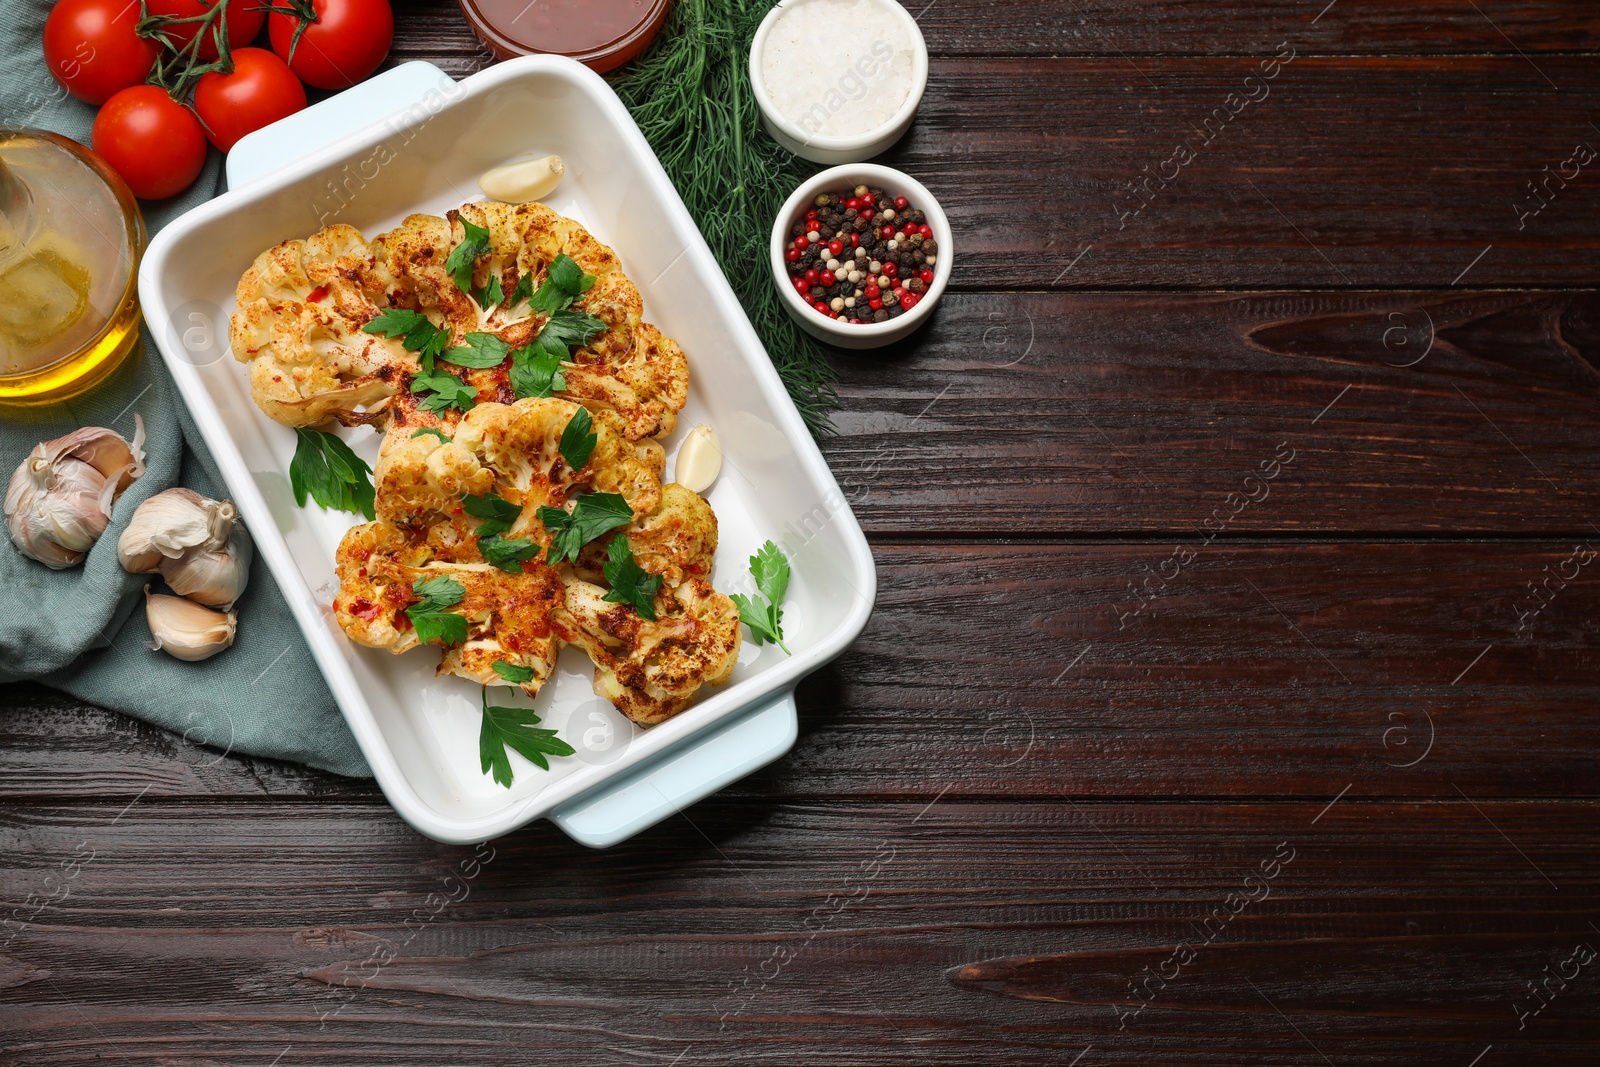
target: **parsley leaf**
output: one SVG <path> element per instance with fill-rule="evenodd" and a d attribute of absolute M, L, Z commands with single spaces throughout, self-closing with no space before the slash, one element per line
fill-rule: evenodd
<path fill-rule="evenodd" d="M 566 388 L 566 380 L 560 364 L 567 354 L 566 347 L 558 342 L 546 342 L 542 336 L 527 345 L 511 352 L 510 382 L 518 398 L 537 397 L 548 397 Z"/>
<path fill-rule="evenodd" d="M 495 334 L 486 332 L 472 332 L 465 335 L 466 345 L 453 347 L 443 352 L 440 356 L 445 362 L 464 367 L 482 369 L 499 366 L 510 352 L 507 343 Z"/>
<path fill-rule="evenodd" d="M 663 577 L 647 572 L 637 565 L 626 534 L 618 532 L 610 541 L 608 550 L 609 560 L 603 565 L 603 573 L 611 588 L 602 599 L 608 602 L 632 605 L 642 618 L 653 621 L 657 618 L 654 600 L 662 585 Z"/>
<path fill-rule="evenodd" d="M 464 509 L 470 516 L 487 520 L 474 531 L 478 537 L 498 536 L 508 531 L 521 514 L 520 506 L 492 493 L 481 496 L 466 494 L 462 499 Z"/>
<path fill-rule="evenodd" d="M 586 274 L 572 258 L 563 253 L 557 255 L 550 265 L 546 280 L 537 291 L 528 296 L 530 310 L 550 314 L 564 310 L 595 283 L 596 276 Z M 531 275 L 526 277 L 527 286 L 531 289 Z M 524 279 L 519 279 L 519 292 L 523 287 Z"/>
<path fill-rule="evenodd" d="M 537 673 L 531 667 L 515 665 L 505 661 L 501 660 L 492 662 L 491 667 L 502 679 L 515 684 L 524 684 L 534 682 Z"/>
<path fill-rule="evenodd" d="M 473 298 L 480 307 L 486 310 L 498 307 L 504 299 L 502 284 L 498 275 L 491 273 L 487 284 L 473 293 Z"/>
<path fill-rule="evenodd" d="M 533 276 L 531 272 L 525 272 L 520 275 L 517 285 L 513 289 L 509 302 L 509 307 L 514 308 L 523 301 L 530 299 L 533 291 L 532 286 Z"/>
<path fill-rule="evenodd" d="M 547 558 L 552 565 L 575 558 L 584 545 L 605 533 L 629 523 L 633 517 L 632 510 L 621 495 L 612 493 L 593 493 L 579 497 L 573 511 L 569 513 L 561 509 L 545 506 L 538 509 L 537 516 L 553 539 Z"/>
<path fill-rule="evenodd" d="M 417 352 L 424 370 L 433 370 L 433 359 L 443 350 L 451 335 L 448 329 L 435 326 L 423 313 L 390 307 L 362 327 L 364 332 L 381 334 L 392 339 L 399 337 L 405 350 Z"/>
<path fill-rule="evenodd" d="M 575 755 L 575 749 L 557 736 L 555 730 L 535 727 L 542 719 L 531 709 L 490 706 L 487 702 L 487 687 L 482 696 L 482 723 L 479 737 L 481 770 L 492 774 L 495 783 L 508 787 L 512 784 L 513 774 L 506 747 L 511 748 L 544 770 L 550 769 L 546 755 L 561 757 Z"/>
<path fill-rule="evenodd" d="M 464 239 L 452 251 L 446 261 L 445 268 L 452 276 L 456 287 L 463 293 L 472 295 L 472 279 L 477 257 L 491 251 L 489 231 L 458 215 L 464 231 Z"/>
<path fill-rule="evenodd" d="M 308 497 L 326 510 L 346 511 L 362 515 L 369 520 L 375 519 L 375 492 L 371 477 L 372 469 L 339 438 L 331 433 L 312 429 L 298 428 L 296 450 L 289 469 L 291 485 L 298 506 L 304 507 Z"/>
<path fill-rule="evenodd" d="M 769 539 L 749 561 L 750 571 L 761 597 L 749 597 L 732 593 L 731 598 L 739 608 L 741 620 L 750 630 L 754 641 L 759 645 L 769 641 L 775 643 L 787 654 L 792 654 L 783 641 L 781 604 L 785 596 L 790 575 L 790 566 L 780 549 Z"/>
<path fill-rule="evenodd" d="M 457 644 L 466 641 L 468 634 L 468 624 L 464 616 L 447 612 L 443 609 L 459 604 L 465 595 L 465 587 L 448 577 L 438 576 L 431 578 L 419 579 L 413 584 L 412 591 L 423 599 L 405 609 L 412 622 L 418 639 L 424 643 Z"/>
<path fill-rule="evenodd" d="M 539 334 L 539 340 L 555 340 L 571 346 L 583 345 L 608 328 L 603 320 L 583 312 L 567 310 L 555 311 Z"/>
<path fill-rule="evenodd" d="M 564 429 L 559 441 L 559 451 L 573 472 L 577 472 L 587 463 L 597 443 L 597 434 L 592 432 L 592 418 L 586 408 L 579 406 Z"/>
<path fill-rule="evenodd" d="M 467 382 L 445 370 L 436 368 L 426 370 L 414 376 L 409 390 L 414 394 L 429 394 L 421 404 L 422 408 L 433 413 L 440 413 L 451 406 L 466 412 L 476 403 L 477 390 Z"/>
<path fill-rule="evenodd" d="M 487 562 L 504 571 L 515 574 L 523 573 L 522 563 L 538 556 L 541 547 L 535 542 L 527 539 L 510 539 L 497 535 L 479 538 L 478 547 Z"/>
<path fill-rule="evenodd" d="M 411 439 L 426 435 L 432 435 L 438 438 L 441 442 L 450 443 L 452 439 L 445 434 L 440 429 L 433 427 L 422 427 L 413 432 Z"/>

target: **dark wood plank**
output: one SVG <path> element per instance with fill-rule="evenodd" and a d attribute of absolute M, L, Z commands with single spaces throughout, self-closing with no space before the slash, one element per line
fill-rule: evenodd
<path fill-rule="evenodd" d="M 957 245 L 954 283 L 977 287 L 1335 288 L 1448 286 L 1459 277 L 1476 286 L 1594 284 L 1600 273 L 1600 158 L 1571 163 L 1576 145 L 1600 153 L 1600 130 L 1590 124 L 1600 102 L 1600 68 L 1589 58 L 1541 57 L 1537 70 L 1522 58 L 1321 58 L 1300 55 L 1262 81 L 1259 59 L 1157 59 L 1141 63 L 1138 74 L 1122 59 L 950 59 L 937 65 L 913 131 L 885 159 L 924 180 L 950 215 Z M 1563 168 L 1570 180 L 1552 179 L 1542 212 L 1523 219 L 1534 199 L 1527 186 Z"/>
<path fill-rule="evenodd" d="M 377 804 L 164 802 L 4 807 L 6 897 L 55 892 L 61 899 L 14 931 L 0 954 L 0 1056 L 14 1065 L 79 1064 L 116 1053 L 150 1062 L 305 1063 L 590 1063 L 1063 1064 L 1093 1045 L 1085 1064 L 1467 1064 L 1489 1044 L 1560 1064 L 1593 1062 L 1600 1003 L 1593 962 L 1519 1032 L 1516 1006 L 1533 1007 L 1527 984 L 1599 935 L 1589 927 L 1600 892 L 1594 803 L 1567 803 L 1277 804 L 771 804 L 717 798 L 609 853 L 586 852 L 546 826 L 512 836 L 480 854 L 417 840 Z M 1135 1014 L 1139 976 L 1189 941 L 1199 955 Z"/>
<path fill-rule="evenodd" d="M 1600 32 L 1584 0 L 1543 0 L 1475 5 L 1469 0 L 1342 0 L 1327 7 L 1304 0 L 1262 0 L 1228 7 L 1201 0 L 1005 0 L 978 5 L 910 4 L 934 57 L 970 55 L 1024 56 L 1031 55 L 1126 57 L 1175 54 L 1192 55 L 1270 54 L 1285 39 L 1294 38 L 1305 52 L 1394 55 L 1501 54 L 1590 51 L 1600 48 Z M 420 57 L 459 75 L 479 69 L 488 62 L 453 0 L 396 0 L 397 33 L 393 55 L 396 61 Z"/>
<path fill-rule="evenodd" d="M 794 750 L 765 773 L 729 788 L 754 802 L 835 797 L 1006 797 L 1327 796 L 1503 796 L 1593 795 L 1600 721 L 1594 714 L 1594 667 L 1600 656 L 1600 560 L 1569 562 L 1574 544 L 1336 544 L 1286 546 L 1217 541 L 1205 547 L 1197 536 L 1186 541 L 1088 545 L 879 546 L 879 604 L 866 632 L 846 656 L 807 679 L 800 688 L 802 735 Z M 219 756 L 146 728 L 107 728 L 104 713 L 0 718 L 0 752 L 15 750 L 0 786 L 9 797 L 85 796 L 340 795 L 371 786 L 229 758 L 196 772 Z M 1186 550 L 1196 553 L 1175 578 L 1163 582 Z M 1529 590 L 1549 576 L 1543 601 Z"/>
<path fill-rule="evenodd" d="M 1212 515 L 1276 454 L 1294 454 L 1262 500 L 1226 523 L 1227 534 L 1595 533 L 1600 411 L 1600 295 L 1587 291 L 1567 294 L 1493 293 L 1175 295 L 1171 294 L 951 294 L 928 329 L 902 350 L 839 356 L 844 404 L 826 455 L 863 525 L 879 535 L 968 535 L 1164 531 L 1187 536 Z"/>

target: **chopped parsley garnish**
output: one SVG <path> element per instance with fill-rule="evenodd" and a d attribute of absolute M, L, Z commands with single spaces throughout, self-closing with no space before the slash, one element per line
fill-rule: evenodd
<path fill-rule="evenodd" d="M 332 433 L 298 427 L 296 450 L 289 469 L 291 485 L 298 506 L 305 507 L 308 496 L 324 509 L 352 512 L 371 520 L 375 518 L 375 491 L 371 476 L 373 470 L 339 438 Z"/>
<path fill-rule="evenodd" d="M 611 587 L 603 599 L 608 602 L 632 605 L 642 618 L 653 621 L 657 618 L 654 600 L 662 585 L 663 578 L 646 571 L 637 565 L 625 532 L 612 536 L 608 550 L 609 559 L 603 566 L 604 576 Z"/>
<path fill-rule="evenodd" d="M 497 536 L 508 532 L 521 513 L 521 507 L 493 493 L 480 496 L 469 494 L 462 497 L 463 509 L 471 516 L 485 520 L 474 532 L 479 537 Z"/>
<path fill-rule="evenodd" d="M 536 514 L 553 539 L 546 559 L 552 565 L 575 558 L 584 545 L 605 533 L 629 523 L 634 514 L 623 496 L 612 493 L 592 493 L 579 497 L 572 512 L 546 506 L 540 507 Z"/>
<path fill-rule="evenodd" d="M 414 439 L 426 435 L 432 435 L 438 438 L 441 442 L 450 443 L 452 439 L 439 429 L 434 427 L 423 427 L 414 431 L 410 438 Z"/>
<path fill-rule="evenodd" d="M 753 598 L 734 593 L 730 597 L 739 608 L 742 621 L 749 629 L 757 646 L 771 640 L 787 654 L 792 654 L 784 643 L 781 624 L 782 618 L 782 604 L 790 577 L 790 566 L 783 554 L 770 539 L 749 561 L 750 571 L 761 596 Z"/>
<path fill-rule="evenodd" d="M 505 681 L 515 684 L 524 684 L 534 682 L 537 673 L 531 667 L 515 665 L 501 659 L 491 664 L 492 669 Z"/>
<path fill-rule="evenodd" d="M 420 406 L 425 410 L 439 414 L 451 406 L 463 411 L 474 407 L 478 390 L 462 379 L 441 368 L 432 368 L 415 375 L 412 380 L 410 390 L 413 394 L 426 395 Z"/>
<path fill-rule="evenodd" d="M 450 337 L 450 331 L 434 325 L 424 313 L 397 308 L 389 308 L 362 327 L 364 332 L 381 334 L 392 339 L 400 338 L 404 349 L 418 353 L 423 369 L 432 370 L 434 358 L 442 352 Z"/>
<path fill-rule="evenodd" d="M 545 281 L 536 292 L 532 290 L 532 273 L 523 275 L 514 290 L 511 303 L 514 308 L 522 299 L 528 300 L 531 311 L 552 314 L 563 310 L 592 287 L 597 276 L 586 274 L 571 257 L 561 252 L 551 264 Z"/>
<path fill-rule="evenodd" d="M 541 548 L 536 542 L 526 539 L 509 539 L 499 535 L 479 538 L 478 547 L 486 562 L 504 571 L 511 573 L 523 573 L 522 563 L 537 557 Z"/>
<path fill-rule="evenodd" d="M 499 366 L 509 354 L 509 345 L 496 334 L 485 332 L 472 332 L 465 335 L 466 345 L 449 348 L 440 354 L 440 358 L 449 363 L 467 368 L 484 369 Z"/>
<path fill-rule="evenodd" d="M 603 320 L 581 311 L 560 310 L 553 313 L 539 335 L 539 341 L 552 340 L 571 346 L 583 345 L 608 328 Z"/>
<path fill-rule="evenodd" d="M 431 578 L 419 579 L 413 584 L 412 591 L 422 599 L 405 610 L 412 622 L 418 639 L 424 643 L 459 644 L 468 638 L 468 625 L 465 616 L 449 613 L 443 609 L 459 604 L 465 596 L 465 587 L 448 577 L 438 576 Z"/>
<path fill-rule="evenodd" d="M 451 275 L 457 288 L 463 293 L 472 295 L 472 280 L 477 258 L 491 250 L 490 235 L 488 230 L 473 223 L 463 216 L 457 216 L 464 230 L 464 239 L 452 251 L 446 261 L 445 268 Z"/>
<path fill-rule="evenodd" d="M 566 388 L 566 380 L 560 364 L 567 354 L 567 348 L 558 342 L 545 342 L 542 336 L 527 345 L 513 351 L 509 381 L 518 398 L 537 397 L 548 397 Z"/>
<path fill-rule="evenodd" d="M 586 408 L 579 406 L 570 419 L 563 431 L 559 441 L 559 451 L 572 471 L 577 472 L 587 463 L 597 443 L 597 434 L 592 432 L 592 418 Z"/>
<path fill-rule="evenodd" d="M 504 298 L 502 285 L 498 275 L 491 273 L 487 285 L 473 292 L 472 297 L 480 307 L 486 310 L 497 307 L 501 304 Z"/>
<path fill-rule="evenodd" d="M 506 748 L 511 748 L 544 770 L 550 769 L 546 756 L 571 756 L 576 752 L 569 744 L 557 737 L 556 730 L 536 727 L 542 718 L 533 710 L 488 705 L 486 687 L 482 695 L 482 722 L 479 739 L 481 768 L 484 773 L 490 773 L 497 784 L 508 787 L 513 783 L 513 773 Z"/>

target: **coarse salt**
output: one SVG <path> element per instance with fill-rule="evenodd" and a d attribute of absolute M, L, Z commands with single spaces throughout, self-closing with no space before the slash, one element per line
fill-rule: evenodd
<path fill-rule="evenodd" d="M 800 0 L 783 8 L 769 31 L 760 61 L 764 87 L 775 109 L 808 137 L 838 138 L 865 135 L 889 124 L 911 94 L 913 82 L 912 41 L 898 5 L 884 0 Z"/>

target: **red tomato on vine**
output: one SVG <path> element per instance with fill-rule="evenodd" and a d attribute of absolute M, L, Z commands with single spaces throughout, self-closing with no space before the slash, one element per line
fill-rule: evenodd
<path fill-rule="evenodd" d="M 139 13 L 138 4 L 122 0 L 59 0 L 46 19 L 43 31 L 43 50 L 50 73 L 72 95 L 91 104 L 100 104 L 124 88 L 142 83 L 151 71 L 159 52 L 158 44 L 135 34 Z"/>
<path fill-rule="evenodd" d="M 213 72 L 202 75 L 196 84 L 193 100 L 194 108 L 206 128 L 208 140 L 220 150 L 227 153 L 241 137 L 306 107 L 307 99 L 303 86 L 283 61 L 273 52 L 258 48 L 240 48 L 231 53 L 234 69 L 232 73 Z"/>
<path fill-rule="evenodd" d="M 220 2 L 227 5 L 218 17 L 225 25 L 230 50 L 248 45 L 259 33 L 267 16 L 259 0 L 155 0 L 146 0 L 146 9 L 149 15 L 177 19 L 201 16 Z M 203 27 L 201 23 L 169 23 L 161 27 L 161 31 L 172 43 L 177 51 L 181 51 Z M 210 29 L 198 47 L 199 58 L 208 62 L 217 59 L 218 52 Z"/>
<path fill-rule="evenodd" d="M 190 109 L 172 100 L 167 91 L 156 85 L 138 85 L 120 90 L 102 105 L 92 128 L 92 148 L 123 177 L 134 194 L 141 199 L 163 199 L 177 194 L 192 184 L 204 165 L 208 146 L 199 121 Z"/>
<path fill-rule="evenodd" d="M 287 0 L 287 7 L 274 6 L 267 22 L 272 48 L 304 83 L 322 89 L 343 89 L 354 85 L 371 75 L 387 56 L 393 37 L 393 14 L 388 0 Z"/>

